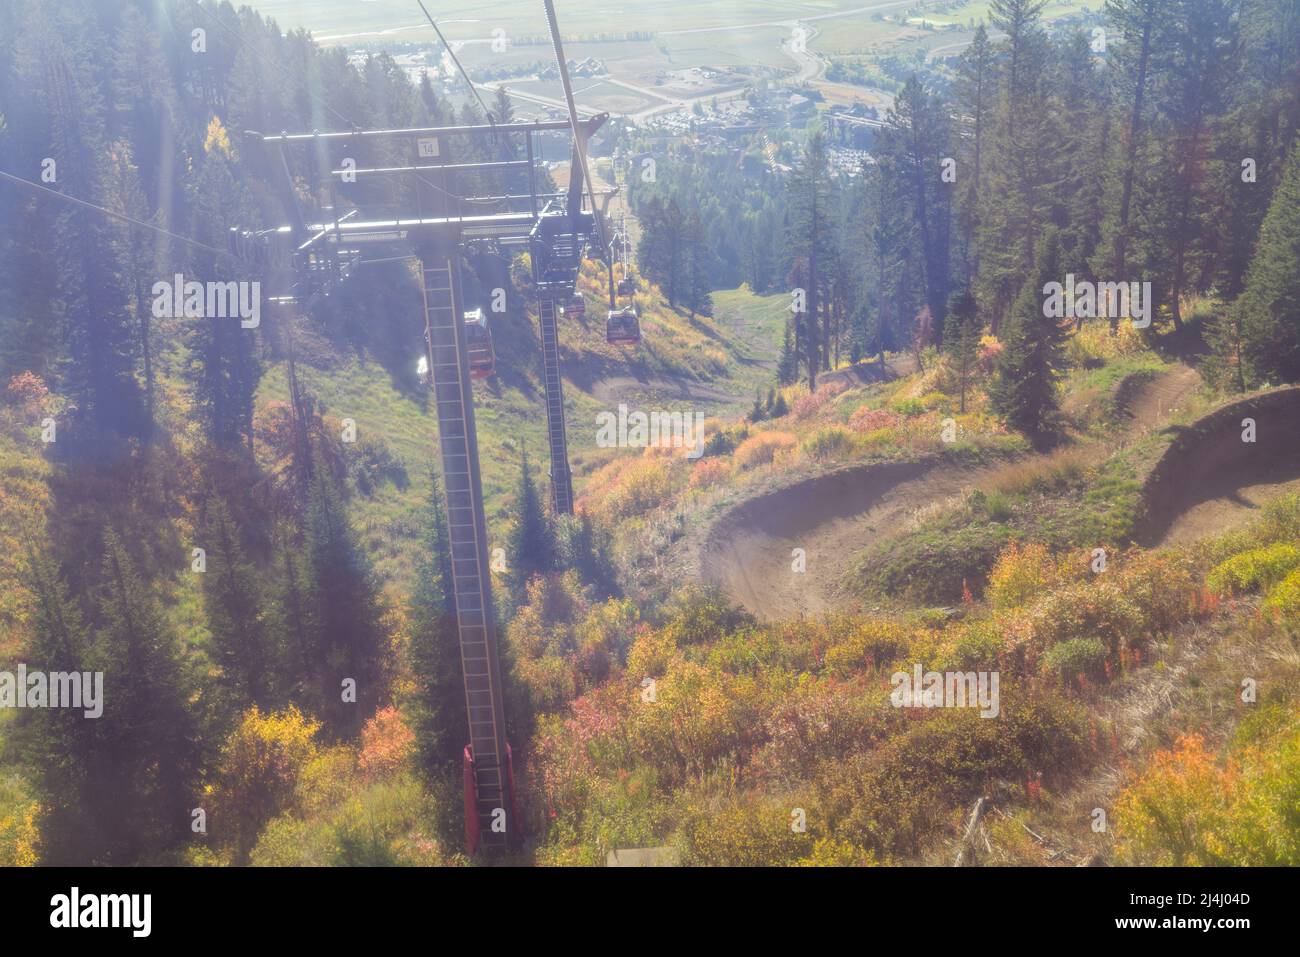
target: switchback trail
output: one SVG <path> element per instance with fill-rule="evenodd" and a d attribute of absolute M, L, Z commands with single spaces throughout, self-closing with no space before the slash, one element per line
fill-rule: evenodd
<path fill-rule="evenodd" d="M 918 514 L 929 507 L 940 507 L 980 484 L 1005 464 L 965 468 L 930 461 L 918 463 L 879 463 L 850 466 L 780 488 L 743 502 L 723 514 L 707 535 L 699 557 L 703 580 L 722 589 L 731 600 L 765 621 L 816 615 L 832 610 L 840 600 L 839 587 L 864 548 L 906 530 Z M 1140 384 L 1121 400 L 1127 419 L 1110 441 L 1094 446 L 1098 459 L 1165 421 L 1194 393 L 1200 381 L 1194 370 L 1181 366 Z M 792 570 L 793 549 L 803 549 L 807 569 L 801 574 Z"/>

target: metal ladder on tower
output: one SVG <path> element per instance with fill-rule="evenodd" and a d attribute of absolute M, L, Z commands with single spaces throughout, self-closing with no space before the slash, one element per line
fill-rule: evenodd
<path fill-rule="evenodd" d="M 571 514 L 573 510 L 572 480 L 568 462 L 563 393 L 560 365 L 555 300 L 551 298 L 540 298 L 539 303 L 539 326 L 542 351 L 548 439 L 550 455 L 550 473 L 553 503 L 556 514 Z"/>
<path fill-rule="evenodd" d="M 467 768 L 472 768 L 474 815 L 467 815 L 466 830 L 471 853 L 479 847 L 506 848 L 517 826 L 512 805 L 513 785 L 505 726 L 500 663 L 495 631 L 485 520 L 482 498 L 471 383 L 467 362 L 459 280 L 458 236 L 452 230 L 420 250 L 430 368 L 438 421 L 459 640 L 470 735 Z"/>

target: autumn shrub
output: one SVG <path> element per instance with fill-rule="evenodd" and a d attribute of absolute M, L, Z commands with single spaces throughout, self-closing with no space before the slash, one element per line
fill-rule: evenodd
<path fill-rule="evenodd" d="M 1295 618 L 1300 617 L 1300 569 L 1292 572 L 1271 590 L 1265 603 L 1265 607 L 1279 613 L 1288 618 Z"/>
<path fill-rule="evenodd" d="M 666 672 L 669 662 L 678 648 L 671 636 L 661 631 L 653 631 L 638 636 L 631 646 L 627 656 L 627 673 L 634 680 L 638 682 L 645 678 L 658 676 Z"/>
<path fill-rule="evenodd" d="M 266 822 L 294 805 L 299 773 L 317 753 L 316 736 L 320 725 L 291 706 L 286 711 L 264 714 L 255 706 L 245 712 L 223 747 L 212 787 L 212 831 L 233 847 L 237 862 L 241 862 L 253 845 Z"/>
<path fill-rule="evenodd" d="M 900 417 L 895 413 L 885 409 L 874 409 L 863 406 L 853 412 L 848 421 L 849 428 L 858 433 L 869 433 L 881 429 L 889 429 L 897 426 L 900 422 Z"/>
<path fill-rule="evenodd" d="M 720 591 L 711 588 L 689 587 L 678 593 L 666 611 L 667 620 L 662 631 L 675 645 L 684 646 L 714 642 L 743 626 L 753 624 L 752 618 L 732 605 Z"/>
<path fill-rule="evenodd" d="M 859 682 L 806 682 L 779 698 L 764 719 L 761 734 L 762 742 L 754 753 L 749 772 L 766 787 L 772 784 L 794 784 L 810 775 L 821 762 L 843 759 L 877 745 L 901 726 L 904 717 L 895 709 L 887 707 L 883 688 L 871 694 Z"/>
<path fill-rule="evenodd" d="M 1107 657 L 1107 648 L 1102 642 L 1092 638 L 1075 638 L 1060 643 L 1048 649 L 1043 659 L 1044 670 L 1059 677 L 1067 684 L 1071 684 L 1081 677 L 1096 681 L 1104 679 L 1104 670 Z"/>
<path fill-rule="evenodd" d="M 631 600 L 610 599 L 590 606 L 584 616 L 573 627 L 574 658 L 581 691 L 606 679 L 615 665 L 621 662 L 639 627 L 639 613 L 637 605 Z"/>
<path fill-rule="evenodd" d="M 853 621 L 844 633 L 833 636 L 834 643 L 825 651 L 825 666 L 831 673 L 844 677 L 863 671 L 869 667 L 890 664 L 907 649 L 909 636 L 906 628 L 889 619 L 868 619 Z"/>
<path fill-rule="evenodd" d="M 731 465 L 729 461 L 723 458 L 706 458 L 694 464 L 687 486 L 693 489 L 708 489 L 726 480 L 731 471 Z"/>
<path fill-rule="evenodd" d="M 640 761 L 654 767 L 665 785 L 679 785 L 688 779 L 734 766 L 742 755 L 747 754 L 760 726 L 756 680 L 717 672 L 693 662 L 674 660 L 666 673 L 656 678 L 654 705 L 632 709 L 626 728 L 629 746 Z"/>
<path fill-rule="evenodd" d="M 972 618 L 949 626 L 943 633 L 943 641 L 931 657 L 939 670 L 992 670 L 998 666 L 1000 655 L 1004 647 L 1004 635 L 996 619 Z"/>
<path fill-rule="evenodd" d="M 683 818 L 681 829 L 685 864 L 697 866 L 792 866 L 813 853 L 817 839 L 824 831 L 815 809 L 808 806 L 809 802 L 794 798 L 783 800 L 751 792 L 721 797 L 700 796 L 686 802 L 681 812 Z M 797 807 L 805 824 L 803 832 L 797 832 L 791 823 Z"/>
<path fill-rule="evenodd" d="M 28 411 L 35 411 L 43 408 L 44 401 L 50 392 L 42 376 L 30 371 L 25 371 L 11 376 L 3 394 L 4 401 Z"/>
<path fill-rule="evenodd" d="M 414 752 L 415 742 L 414 732 L 409 728 L 396 708 L 389 706 L 378 710 L 363 727 L 358 762 L 361 769 L 368 774 L 381 776 L 391 774 L 403 768 Z"/>
<path fill-rule="evenodd" d="M 812 849 L 808 854 L 797 861 L 795 866 L 806 867 L 865 867 L 876 866 L 880 863 L 872 852 L 848 842 L 829 837 L 822 837 L 814 841 Z"/>
<path fill-rule="evenodd" d="M 1300 547 L 1287 543 L 1278 543 L 1246 551 L 1222 562 L 1213 569 L 1206 578 L 1206 585 L 1214 594 L 1235 594 L 1270 588 L 1300 566 Z"/>
<path fill-rule="evenodd" d="M 1116 833 L 1119 844 L 1119 859 L 1124 863 L 1179 866 L 1228 864 L 1232 855 L 1230 809 L 1239 799 L 1242 788 L 1239 768 L 1233 764 L 1220 767 L 1200 735 L 1182 736 L 1173 749 L 1157 752 L 1138 778 L 1123 790 L 1116 803 Z"/>
<path fill-rule="evenodd" d="M 1300 719 L 1290 699 L 1264 706 L 1241 723 L 1227 755 L 1220 759 L 1198 734 L 1181 737 L 1172 749 L 1159 751 L 1122 791 L 1116 804 L 1116 828 L 1120 862 L 1139 865 L 1300 866 L 1300 831 L 1295 827 L 1296 795 L 1300 793 Z"/>
<path fill-rule="evenodd" d="M 803 441 L 801 449 L 804 454 L 817 461 L 826 461 L 852 453 L 855 446 L 855 436 L 851 431 L 840 426 L 827 426 L 814 432 Z"/>
<path fill-rule="evenodd" d="M 667 502 L 674 493 L 674 462 L 669 459 L 644 457 L 632 460 L 632 464 L 620 474 L 618 481 L 605 499 L 605 508 L 608 515 L 615 518 L 638 516 Z"/>
<path fill-rule="evenodd" d="M 1020 544 L 1013 541 L 1001 552 L 990 573 L 985 596 L 993 607 L 1003 609 L 1020 607 L 1041 598 L 1050 587 L 1059 581 L 1056 563 L 1048 547 L 1041 543 Z"/>
<path fill-rule="evenodd" d="M 790 417 L 796 421 L 814 417 L 836 397 L 847 390 L 848 386 L 845 382 L 837 379 L 819 386 L 815 392 L 800 396 L 793 404 L 790 411 Z"/>
<path fill-rule="evenodd" d="M 36 866 L 40 862 L 41 843 L 39 827 L 40 805 L 29 793 L 22 779 L 16 775 L 0 777 L 0 867 Z"/>
<path fill-rule="evenodd" d="M 1116 559 L 1106 571 L 1053 589 L 1024 613 L 1021 622 L 1029 627 L 1020 635 L 1029 635 L 1041 650 L 1074 639 L 1095 639 L 1103 643 L 1112 656 L 1128 649 L 1142 647 L 1159 635 L 1192 618 L 1196 580 L 1189 560 L 1176 554 L 1134 552 Z"/>
<path fill-rule="evenodd" d="M 907 729 L 873 750 L 822 765 L 819 784 L 832 834 L 885 857 L 919 853 L 937 833 L 943 833 L 957 808 L 964 808 L 977 796 L 987 793 L 998 781 L 1035 781 L 1040 773 L 1048 784 L 1063 780 L 1086 753 L 1085 724 L 1081 710 L 1070 704 L 1004 680 L 1000 689 L 1001 713 L 998 719 L 985 719 L 973 708 L 938 709 L 924 714 L 913 712 Z"/>
<path fill-rule="evenodd" d="M 1094 321 L 1085 324 L 1067 339 L 1065 353 L 1067 362 L 1071 367 L 1092 368 L 1112 360 L 1136 355 L 1149 351 L 1140 333 L 1131 323 L 1121 322 L 1113 334 L 1108 322 Z"/>
<path fill-rule="evenodd" d="M 1209 541 L 1204 549 L 1211 562 L 1218 563 L 1246 551 L 1281 542 L 1294 542 L 1300 539 L 1300 492 L 1279 496 L 1265 504 L 1258 519 L 1245 528 Z"/>
<path fill-rule="evenodd" d="M 684 459 L 670 455 L 644 454 L 637 456 L 621 456 L 608 463 L 592 474 L 577 503 L 578 510 L 597 515 L 607 521 L 638 517 L 671 499 L 680 487 L 679 476 L 685 477 Z"/>
<path fill-rule="evenodd" d="M 737 468 L 743 471 L 762 465 L 771 464 L 777 452 L 794 448 L 799 442 L 792 433 L 768 430 L 755 433 L 738 446 L 734 455 L 734 461 Z"/>
<path fill-rule="evenodd" d="M 433 831 L 431 823 L 438 815 L 414 774 L 404 773 L 353 789 L 336 802 L 324 803 L 308 816 L 284 814 L 270 822 L 251 853 L 249 862 L 255 866 L 433 866 L 449 863 L 451 855 Z"/>

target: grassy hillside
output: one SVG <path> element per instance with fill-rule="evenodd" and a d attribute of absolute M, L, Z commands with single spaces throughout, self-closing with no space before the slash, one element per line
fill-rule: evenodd
<path fill-rule="evenodd" d="M 635 299 L 642 316 L 643 343 L 637 348 L 608 345 L 604 337 L 606 298 L 603 272 L 588 262 L 578 285 L 586 302 L 585 317 L 561 316 L 560 333 L 570 456 L 579 495 L 594 471 L 627 451 L 596 447 L 596 416 L 623 401 L 643 410 L 698 408 L 702 411 L 735 414 L 750 403 L 756 388 L 772 385 L 771 363 L 783 328 L 783 296 L 758 297 L 743 289 L 718 293 L 714 319 L 669 308 L 658 288 L 641 279 Z M 378 360 L 364 350 L 349 357 L 330 349 L 319 361 L 299 360 L 301 383 L 324 403 L 329 416 L 356 420 L 359 441 L 376 440 L 402 462 L 406 480 L 379 482 L 371 494 L 354 497 L 353 511 L 382 574 L 406 589 L 417 535 L 413 516 L 427 497 L 430 467 L 437 462 L 437 418 L 420 393 L 404 388 Z M 475 384 L 476 412 L 483 480 L 490 534 L 503 534 L 518 477 L 520 451 L 526 448 L 538 479 L 544 479 L 548 466 L 540 362 L 534 313 L 526 321 L 492 318 L 498 362 L 496 377 Z M 287 367 L 282 361 L 269 366 L 258 391 L 258 406 L 288 401 Z M 702 392 L 681 393 L 695 383 Z"/>
<path fill-rule="evenodd" d="M 1163 359 L 1138 337 L 1085 334 L 1070 339 L 1073 368 L 1061 385 L 1064 445 L 1038 455 L 986 414 L 982 374 L 960 415 L 947 360 L 927 354 L 924 370 L 887 382 L 787 389 L 790 411 L 766 422 L 722 419 L 712 424 L 707 454 L 696 462 L 655 450 L 611 464 L 588 484 L 582 506 L 621 531 L 623 572 L 642 593 L 642 622 L 632 633 L 608 637 L 605 680 L 582 655 L 560 664 L 534 637 L 546 623 L 541 595 L 509 631 L 526 682 L 566 670 L 578 700 L 547 699 L 530 766 L 530 799 L 546 837 L 538 859 L 546 863 L 598 862 L 611 847 L 672 845 L 685 862 L 712 865 L 952 863 L 969 808 L 982 795 L 993 803 L 970 855 L 983 864 L 1175 863 L 1293 864 L 1300 859 L 1288 820 L 1295 764 L 1294 686 L 1300 659 L 1300 497 L 1283 493 L 1242 529 L 1171 549 L 1132 546 L 1145 475 L 1171 442 L 1225 399 L 1203 392 L 1194 370 Z M 830 561 L 813 548 L 826 537 L 843 546 L 879 539 L 890 549 L 862 560 L 867 571 L 889 572 L 861 605 L 842 594 L 825 613 L 801 615 L 794 604 L 766 622 L 737 607 L 746 583 L 725 579 L 720 593 L 681 588 L 700 576 L 689 555 L 715 547 L 744 557 L 744 576 L 762 595 L 807 593 Z M 908 713 L 890 705 L 891 676 L 919 662 L 928 670 L 991 670 L 1002 675 L 1000 721 L 985 721 L 969 708 Z M 848 476 L 834 492 L 847 502 L 871 474 L 914 462 L 922 478 L 893 487 L 905 499 L 782 541 L 799 508 L 835 517 L 829 494 L 787 495 L 821 479 Z M 574 635 L 589 634 L 610 610 L 580 604 Z M 807 569 L 791 567 L 790 545 L 807 546 Z M 1260 698 L 1242 704 L 1242 674 L 1260 687 Z M 937 436 L 944 418 L 960 427 L 957 443 Z M 1109 815 L 1105 830 L 1092 828 L 1096 807 Z M 654 681 L 654 702 L 641 695 L 646 677 Z M 1162 823 L 1173 815 L 1185 824 L 1173 834 Z"/>

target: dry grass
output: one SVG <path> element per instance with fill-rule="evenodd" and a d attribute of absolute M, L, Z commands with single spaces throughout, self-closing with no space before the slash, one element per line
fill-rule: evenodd
<path fill-rule="evenodd" d="M 778 451 L 794 448 L 798 442 L 796 436 L 788 432 L 776 431 L 763 431 L 752 436 L 739 445 L 734 454 L 734 461 L 737 469 L 744 470 L 772 463 Z"/>
<path fill-rule="evenodd" d="M 996 470 L 981 485 L 981 490 L 987 494 L 1020 495 L 1037 491 L 1047 491 L 1080 478 L 1095 458 L 1095 451 L 1077 448 L 1064 448 L 1045 456 L 1036 456 L 1012 462 Z"/>

